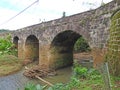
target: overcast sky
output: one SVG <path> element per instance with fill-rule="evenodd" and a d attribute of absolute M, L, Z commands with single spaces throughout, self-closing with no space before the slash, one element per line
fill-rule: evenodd
<path fill-rule="evenodd" d="M 102 0 L 39 0 L 39 2 L 33 5 L 21 14 L 16 17 L 8 22 L 5 22 L 8 20 L 19 13 L 19 12 L 23 10 L 31 4 L 38 0 L 0 0 L 0 29 L 7 29 L 14 30 L 28 26 L 39 23 L 43 21 L 48 21 L 54 19 L 56 19 L 62 17 L 62 13 L 65 12 L 66 12 L 66 16 L 73 15 L 71 14 L 76 14 L 82 12 L 92 9 L 94 9 L 100 6 L 102 1 Z M 113 0 L 103 0 L 104 4 L 105 3 L 107 3 Z"/>

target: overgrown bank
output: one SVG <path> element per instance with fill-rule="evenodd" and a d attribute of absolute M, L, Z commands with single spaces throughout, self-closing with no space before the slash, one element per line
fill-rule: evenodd
<path fill-rule="evenodd" d="M 66 83 L 58 83 L 54 85 L 49 87 L 46 85 L 43 86 L 39 84 L 36 85 L 31 83 L 26 84 L 25 89 L 23 90 L 106 90 L 103 78 L 101 74 L 100 74 L 98 70 L 91 68 L 92 69 L 88 69 L 84 67 L 82 67 L 78 64 L 76 64 L 73 68 L 73 74 L 69 82 L 65 84 Z M 112 90 L 120 90 L 120 84 L 117 82 L 120 82 L 120 78 L 118 78 L 111 76 L 111 80 L 112 84 L 111 86 Z"/>
<path fill-rule="evenodd" d="M 3 76 L 11 74 L 16 72 L 20 70 L 22 67 L 21 61 L 19 60 L 18 59 L 16 56 L 10 55 L 1 55 L 0 58 L 0 76 Z"/>
<path fill-rule="evenodd" d="M 22 67 L 22 65 L 21 60 L 20 60 L 16 57 L 17 51 L 17 50 L 14 46 L 14 45 L 11 41 L 11 35 L 6 36 L 8 37 L 0 38 L 0 76 L 4 76 L 15 72 L 21 69 Z"/>

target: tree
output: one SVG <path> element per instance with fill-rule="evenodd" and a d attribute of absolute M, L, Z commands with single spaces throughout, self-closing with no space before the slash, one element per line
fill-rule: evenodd
<path fill-rule="evenodd" d="M 89 47 L 88 43 L 86 41 L 83 37 L 80 37 L 76 42 L 74 46 L 74 51 L 85 52 L 90 50 Z"/>

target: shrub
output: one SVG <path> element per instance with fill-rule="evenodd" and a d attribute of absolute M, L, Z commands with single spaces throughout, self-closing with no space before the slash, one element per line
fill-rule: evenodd
<path fill-rule="evenodd" d="M 80 66 L 76 66 L 73 70 L 75 76 L 81 78 L 86 78 L 87 76 L 88 69 L 84 67 L 82 67 L 79 65 Z"/>
<path fill-rule="evenodd" d="M 91 68 L 87 69 L 86 67 L 82 67 L 80 64 L 76 63 L 74 63 L 74 67 L 73 70 L 75 77 L 86 79 L 92 79 L 90 80 L 99 79 L 102 77 L 99 72 L 99 71 L 93 68 Z"/>
<path fill-rule="evenodd" d="M 88 70 L 90 71 L 87 72 L 87 78 L 92 80 L 101 79 L 102 77 L 99 72 L 98 70 L 92 68 Z"/>
<path fill-rule="evenodd" d="M 13 48 L 14 45 L 11 41 L 11 35 L 8 35 L 8 36 L 4 38 L 0 38 L 0 55 L 6 54 L 10 54 L 15 55 L 17 51 L 17 49 Z"/>

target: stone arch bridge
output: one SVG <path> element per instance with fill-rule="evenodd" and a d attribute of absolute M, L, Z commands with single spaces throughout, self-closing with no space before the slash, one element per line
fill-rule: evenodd
<path fill-rule="evenodd" d="M 21 29 L 15 30 L 17 31 L 12 32 L 12 39 L 18 49 L 18 56 L 20 59 L 24 59 L 27 62 L 31 62 L 29 61 L 38 59 L 39 61 L 39 65 L 43 65 L 44 64 L 48 66 L 50 68 L 60 68 L 69 65 L 71 65 L 73 61 L 73 47 L 77 39 L 81 36 L 82 36 L 86 39 L 89 44 L 90 47 L 93 48 L 105 48 L 107 44 L 107 41 L 109 37 L 110 19 L 112 13 L 119 7 L 119 3 L 114 0 L 114 1 L 111 2 L 94 10 L 92 10 L 77 14 L 70 16 L 65 17 L 50 21 L 46 22 L 42 22 L 42 23 L 30 26 Z"/>

